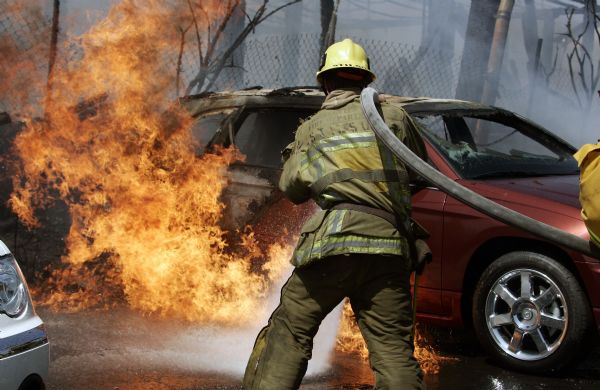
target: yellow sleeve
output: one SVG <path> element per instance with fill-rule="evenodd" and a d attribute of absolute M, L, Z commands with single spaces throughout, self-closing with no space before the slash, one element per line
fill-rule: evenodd
<path fill-rule="evenodd" d="M 591 144 L 584 145 L 574 156 L 580 167 L 580 193 L 579 197 L 582 209 L 581 213 L 583 221 L 588 229 L 591 238 L 593 242 L 600 246 L 600 143 L 595 145 Z"/>
<path fill-rule="evenodd" d="M 581 147 L 574 155 L 574 157 L 577 161 L 579 166 L 581 167 L 584 161 L 590 152 L 595 151 L 599 151 L 600 149 L 600 142 L 596 144 L 586 144 Z"/>

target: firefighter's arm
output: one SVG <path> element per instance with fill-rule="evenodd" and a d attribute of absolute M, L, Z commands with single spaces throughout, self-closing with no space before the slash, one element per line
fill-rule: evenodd
<path fill-rule="evenodd" d="M 310 194 L 309 183 L 302 179 L 301 170 L 301 164 L 302 156 L 295 142 L 288 145 L 282 152 L 282 158 L 284 163 L 282 173 L 279 182 L 279 188 L 293 203 L 298 204 L 310 199 Z"/>
<path fill-rule="evenodd" d="M 407 114 L 405 122 L 406 124 L 405 128 L 406 130 L 406 139 L 404 142 L 419 158 L 425 161 L 428 159 L 427 154 L 426 148 L 417 126 L 414 121 L 412 117 Z"/>
<path fill-rule="evenodd" d="M 412 117 L 408 113 L 404 112 L 404 115 L 401 121 L 397 122 L 392 125 L 394 131 L 401 141 L 414 153 L 421 159 L 425 161 L 428 159 L 425 145 L 417 126 Z M 410 183 L 423 184 L 427 185 L 420 176 L 408 169 Z"/>

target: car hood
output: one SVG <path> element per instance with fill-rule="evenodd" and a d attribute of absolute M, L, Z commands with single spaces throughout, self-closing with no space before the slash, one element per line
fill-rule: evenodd
<path fill-rule="evenodd" d="M 563 175 L 561 176 L 550 176 L 525 178 L 493 179 L 483 181 L 471 182 L 474 190 L 487 197 L 495 200 L 519 204 L 529 207 L 544 209 L 555 206 L 558 207 L 554 211 L 558 213 L 580 219 L 579 214 L 580 207 L 579 198 L 579 175 Z"/>

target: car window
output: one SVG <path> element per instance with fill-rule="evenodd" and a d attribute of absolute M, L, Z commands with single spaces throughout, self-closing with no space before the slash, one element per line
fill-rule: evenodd
<path fill-rule="evenodd" d="M 534 139 L 520 132 L 515 128 L 491 121 L 473 118 L 465 118 L 465 122 L 472 131 L 475 139 L 475 144 L 477 148 L 488 153 L 500 153 L 505 155 L 522 156 L 527 155 L 532 158 L 549 159 L 559 159 L 561 156 L 555 151 L 551 150 Z"/>
<path fill-rule="evenodd" d="M 216 133 L 222 126 L 225 120 L 234 110 L 232 109 L 225 110 L 207 113 L 197 117 L 192 128 L 192 132 L 194 139 L 198 141 L 200 145 L 198 146 L 197 154 L 202 154 L 204 151 L 207 144 L 209 143 Z"/>
<path fill-rule="evenodd" d="M 281 159 L 281 152 L 294 138 L 294 133 L 301 120 L 306 118 L 315 112 L 309 110 L 263 109 L 264 110 L 251 111 L 245 118 L 234 138 L 234 143 L 238 148 L 246 157 L 245 164 L 255 165 L 273 168 L 280 168 L 282 164 Z"/>
<path fill-rule="evenodd" d="M 457 172 L 463 178 L 471 179 L 576 174 L 578 170 L 576 162 L 572 156 L 572 151 L 560 141 L 551 137 L 529 124 L 516 122 L 509 125 L 489 118 L 431 115 L 415 118 L 425 136 Z"/>

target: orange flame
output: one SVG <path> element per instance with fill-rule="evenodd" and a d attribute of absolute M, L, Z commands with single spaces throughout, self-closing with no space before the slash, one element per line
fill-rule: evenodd
<path fill-rule="evenodd" d="M 177 30 L 169 21 L 181 21 L 190 12 L 186 2 L 145 1 L 126 0 L 113 8 L 107 17 L 81 38 L 81 52 L 72 53 L 70 60 L 57 68 L 50 93 L 44 102 L 47 115 L 43 121 L 30 121 L 14 142 L 21 160 L 21 176 L 15 178 L 10 204 L 21 220 L 32 226 L 40 225 L 34 210 L 46 208 L 59 200 L 68 206 L 72 223 L 66 241 L 67 253 L 62 260 L 70 266 L 64 271 L 53 271 L 52 281 L 58 288 L 45 297 L 47 303 L 65 303 L 73 309 L 101 303 L 122 293 L 131 306 L 140 310 L 207 322 L 243 323 L 256 316 L 272 277 L 283 266 L 277 258 L 283 247 L 273 247 L 263 254 L 256 244 L 251 232 L 241 233 L 246 250 L 243 256 L 230 249 L 218 224 L 224 208 L 219 196 L 227 182 L 225 171 L 230 162 L 243 158 L 234 149 L 224 149 L 197 159 L 190 130 L 193 120 L 183 108 L 173 103 L 175 70 L 170 61 L 177 56 Z M 259 272 L 250 272 L 253 262 L 270 254 L 276 261 L 263 264 Z"/>
<path fill-rule="evenodd" d="M 357 324 L 351 307 L 349 301 L 346 301 L 343 308 L 342 319 L 340 325 L 336 342 L 336 350 L 347 353 L 357 353 L 364 361 L 368 359 L 369 353 L 365 342 L 361 334 Z M 433 375 L 438 374 L 442 363 L 454 361 L 454 358 L 445 357 L 436 352 L 429 342 L 427 332 L 417 324 L 414 343 L 415 347 L 414 354 L 424 373 Z"/>

